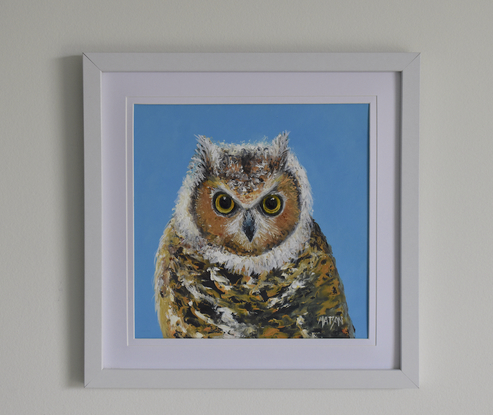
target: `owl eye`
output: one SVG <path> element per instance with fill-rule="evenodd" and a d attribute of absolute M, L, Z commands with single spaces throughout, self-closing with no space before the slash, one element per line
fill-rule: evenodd
<path fill-rule="evenodd" d="M 282 206 L 282 202 L 280 198 L 276 195 L 269 195 L 264 198 L 262 202 L 262 208 L 265 213 L 273 216 L 278 214 L 281 210 Z"/>
<path fill-rule="evenodd" d="M 235 203 L 229 195 L 222 193 L 220 193 L 215 196 L 214 204 L 215 208 L 219 213 L 224 214 L 228 214 L 232 212 L 235 207 Z"/>

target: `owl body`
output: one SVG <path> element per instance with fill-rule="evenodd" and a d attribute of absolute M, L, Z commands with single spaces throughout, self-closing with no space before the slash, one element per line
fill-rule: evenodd
<path fill-rule="evenodd" d="M 337 271 L 331 249 L 320 229 L 311 216 L 311 192 L 306 173 L 288 147 L 288 134 L 281 134 L 270 143 L 235 145 L 214 144 L 207 138 L 199 136 L 197 149 L 180 192 L 174 214 L 161 239 L 156 258 L 155 285 L 156 308 L 163 337 L 202 338 L 302 338 L 354 337 L 354 329 L 349 315 L 342 283 Z"/>

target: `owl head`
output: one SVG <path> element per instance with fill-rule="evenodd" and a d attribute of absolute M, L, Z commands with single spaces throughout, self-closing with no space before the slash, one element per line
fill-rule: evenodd
<path fill-rule="evenodd" d="M 229 270 L 249 274 L 271 270 L 294 258 L 309 240 L 311 228 L 311 190 L 305 172 L 288 146 L 288 134 L 279 134 L 271 143 L 262 142 L 255 144 L 218 144 L 203 136 L 198 137 L 197 149 L 182 187 L 175 211 L 175 218 L 180 234 L 210 262 L 223 265 Z"/>

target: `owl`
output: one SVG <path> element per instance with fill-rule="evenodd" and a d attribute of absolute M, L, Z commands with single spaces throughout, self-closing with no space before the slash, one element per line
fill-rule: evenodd
<path fill-rule="evenodd" d="M 156 255 L 154 283 L 157 316 L 164 338 L 353 338 L 355 330 L 349 315 L 343 285 L 338 273 L 332 251 L 318 225 L 313 219 L 311 189 L 304 169 L 288 146 L 288 133 L 282 133 L 270 142 L 237 145 L 212 142 L 209 138 L 199 136 L 196 150 L 180 190 L 173 215 L 162 235 Z"/>

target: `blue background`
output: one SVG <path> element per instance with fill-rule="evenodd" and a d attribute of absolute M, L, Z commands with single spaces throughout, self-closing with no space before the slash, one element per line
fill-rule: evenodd
<path fill-rule="evenodd" d="M 321 228 L 333 250 L 338 270 L 344 284 L 350 316 L 356 329 L 356 338 L 368 338 L 368 234 L 369 104 L 280 104 L 202 105 L 139 105 L 134 106 L 134 208 L 135 290 L 135 338 L 162 338 L 155 310 L 153 289 L 154 261 L 160 238 L 169 220 L 188 165 L 196 147 L 196 135 L 204 135 L 218 142 L 235 143 L 260 141 L 265 137 L 271 140 L 283 131 L 290 131 L 290 146 L 307 172 L 313 195 L 314 218 Z"/>

